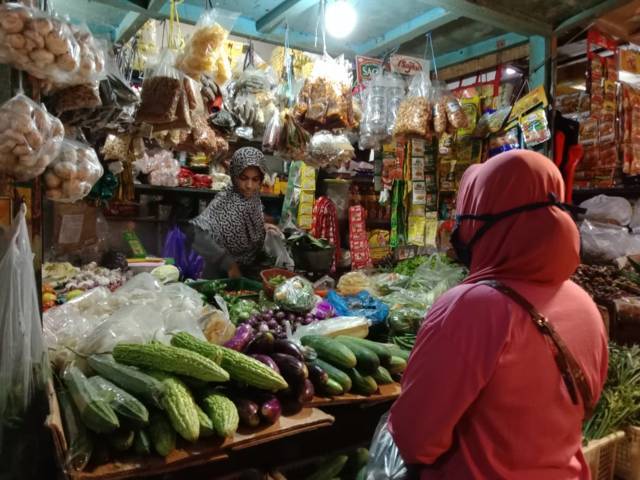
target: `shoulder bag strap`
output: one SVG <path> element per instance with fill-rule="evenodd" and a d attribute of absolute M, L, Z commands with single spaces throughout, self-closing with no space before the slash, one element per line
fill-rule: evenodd
<path fill-rule="evenodd" d="M 527 311 L 537 328 L 544 335 L 554 354 L 555 361 L 574 404 L 578 405 L 578 392 L 582 400 L 585 410 L 585 418 L 591 417 L 594 407 L 592 394 L 583 371 L 567 347 L 565 343 L 545 316 L 538 312 L 532 304 L 517 292 L 503 283 L 493 280 L 486 280 L 477 283 L 489 286 L 509 297 Z"/>

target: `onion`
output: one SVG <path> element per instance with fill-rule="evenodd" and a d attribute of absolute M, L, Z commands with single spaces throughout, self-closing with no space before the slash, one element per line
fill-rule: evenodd
<path fill-rule="evenodd" d="M 286 318 L 286 314 L 284 312 L 280 311 L 279 311 L 275 314 L 275 318 L 280 321 L 285 319 Z"/>
<path fill-rule="evenodd" d="M 287 317 L 287 318 L 290 322 L 294 322 L 296 319 L 296 315 L 293 313 L 289 313 Z"/>
<path fill-rule="evenodd" d="M 302 322 L 303 325 L 308 325 L 312 323 L 315 319 L 307 317 L 306 316 Z"/>
<path fill-rule="evenodd" d="M 269 327 L 267 323 L 265 322 L 260 322 L 258 326 L 258 331 L 261 332 L 265 332 L 269 331 Z"/>
<path fill-rule="evenodd" d="M 278 327 L 278 323 L 276 320 L 272 319 L 268 321 L 267 324 L 268 325 L 270 329 L 274 329 Z"/>

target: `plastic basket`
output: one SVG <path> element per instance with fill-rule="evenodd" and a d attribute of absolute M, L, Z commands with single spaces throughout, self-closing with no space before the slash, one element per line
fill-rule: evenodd
<path fill-rule="evenodd" d="M 583 453 L 591 472 L 591 476 L 592 480 L 613 480 L 616 467 L 616 450 L 626 434 L 621 431 L 609 435 L 600 439 L 590 441 L 583 449 Z"/>
<path fill-rule="evenodd" d="M 262 281 L 262 285 L 265 292 L 268 297 L 272 298 L 274 293 L 275 287 L 269 283 L 270 279 L 276 276 L 280 276 L 285 277 L 285 279 L 291 278 L 297 274 L 288 270 L 277 268 L 270 268 L 272 269 L 263 270 L 260 274 Z"/>
<path fill-rule="evenodd" d="M 236 298 L 248 298 L 257 297 L 259 293 L 263 288 L 261 283 L 244 277 L 242 277 L 235 279 L 222 279 L 221 283 L 225 285 L 225 292 L 234 291 L 239 291 L 243 290 L 253 292 L 242 295 L 237 295 Z"/>
<path fill-rule="evenodd" d="M 623 480 L 636 480 L 640 479 L 640 427 L 633 426 L 626 428 L 625 435 L 625 439 L 617 446 L 615 470 L 616 476 Z"/>

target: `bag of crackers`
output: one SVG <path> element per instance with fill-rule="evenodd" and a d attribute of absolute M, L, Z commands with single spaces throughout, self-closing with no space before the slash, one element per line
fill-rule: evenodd
<path fill-rule="evenodd" d="M 398 109 L 395 127 L 393 132 L 395 136 L 413 136 L 426 137 L 431 131 L 432 106 L 431 101 L 431 82 L 427 73 L 421 72 L 413 77 L 407 95 L 400 105 Z"/>

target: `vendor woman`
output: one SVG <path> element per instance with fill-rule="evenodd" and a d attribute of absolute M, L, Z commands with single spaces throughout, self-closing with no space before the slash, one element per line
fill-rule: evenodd
<path fill-rule="evenodd" d="M 226 276 L 236 279 L 242 275 L 242 271 L 254 265 L 258 254 L 262 250 L 265 238 L 265 222 L 260 195 L 261 186 L 265 175 L 264 156 L 260 150 L 252 147 L 244 147 L 237 150 L 233 155 L 230 166 L 230 173 L 232 184 L 216 196 L 202 213 L 190 222 L 190 235 L 193 249 L 206 260 L 203 278 L 220 278 Z M 271 225 L 266 228 L 277 228 Z"/>

